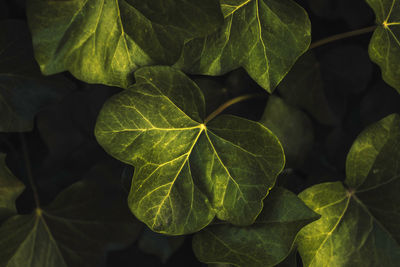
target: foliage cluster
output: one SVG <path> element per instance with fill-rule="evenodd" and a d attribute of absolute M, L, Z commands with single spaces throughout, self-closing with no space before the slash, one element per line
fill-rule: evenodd
<path fill-rule="evenodd" d="M 0 1 L 0 267 L 141 266 L 240 266 L 245 267 L 294 266 L 400 266 L 400 1 L 392 0 L 23 0 Z"/>

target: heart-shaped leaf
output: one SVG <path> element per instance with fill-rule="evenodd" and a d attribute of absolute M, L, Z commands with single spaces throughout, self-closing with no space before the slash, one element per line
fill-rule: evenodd
<path fill-rule="evenodd" d="M 376 21 L 378 26 L 374 33 L 369 46 L 369 52 L 371 60 L 378 64 L 381 69 L 383 78 L 386 82 L 400 92 L 400 16 L 400 2 L 395 0 L 366 0 L 373 10 L 376 16 Z"/>
<path fill-rule="evenodd" d="M 275 266 L 286 258 L 289 254 L 291 250 L 296 236 L 300 229 L 306 225 L 318 219 L 320 216 L 308 208 L 296 195 L 285 189 L 278 187 L 271 191 L 270 195 L 265 201 L 265 207 L 253 225 L 245 227 L 239 227 L 231 225 L 213 225 L 208 227 L 195 235 L 193 241 L 193 249 L 198 259 L 203 262 L 209 263 L 213 263 L 217 262 L 234 264 L 235 266 L 250 267 L 262 267 Z"/>
<path fill-rule="evenodd" d="M 261 86 L 270 93 L 287 73 L 300 55 L 308 49 L 310 42 L 310 22 L 305 11 L 292 0 L 220 0 L 225 19 L 224 25 L 217 31 L 207 37 L 194 39 L 185 44 L 184 51 L 180 59 L 175 66 L 190 73 L 212 75 L 220 75 L 239 67 L 244 67 L 250 76 Z"/>
<path fill-rule="evenodd" d="M 398 193 L 400 188 L 400 116 L 395 114 L 387 117 L 369 127 L 361 133 L 353 145 L 347 157 L 345 186 L 340 182 L 318 184 L 305 190 L 299 196 L 306 204 L 316 212 L 322 215 L 321 219 L 305 227 L 300 233 L 298 240 L 300 253 L 305 266 L 397 266 L 400 261 L 400 198 Z"/>
<path fill-rule="evenodd" d="M 284 159 L 282 148 L 277 138 L 266 128 L 259 123 L 232 116 L 222 116 L 210 121 L 204 121 L 205 109 L 204 97 L 197 85 L 181 72 L 169 67 L 145 67 L 134 73 L 137 83 L 126 91 L 116 95 L 106 102 L 98 117 L 95 132 L 98 141 L 109 154 L 118 159 L 135 167 L 129 199 L 129 205 L 135 216 L 147 224 L 153 231 L 175 235 L 195 232 L 207 226 L 215 215 L 220 219 L 239 225 L 248 225 L 253 223 L 263 206 L 262 201 L 275 183 L 276 177 L 283 167 Z"/>
<path fill-rule="evenodd" d="M 68 70 L 77 78 L 89 83 L 101 83 L 125 88 L 132 83 L 132 72 L 141 66 L 160 64 L 172 65 L 179 58 L 185 39 L 203 36 L 215 30 L 224 20 L 217 0 L 181 0 L 177 1 L 151 0 L 96 0 L 74 1 L 29 0 L 27 6 L 27 15 L 33 38 L 35 55 L 43 73 L 52 74 Z"/>

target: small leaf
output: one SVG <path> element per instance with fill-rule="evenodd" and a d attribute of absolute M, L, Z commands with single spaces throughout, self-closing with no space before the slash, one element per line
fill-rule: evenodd
<path fill-rule="evenodd" d="M 266 128 L 259 123 L 233 116 L 220 116 L 208 123 L 204 124 L 205 108 L 204 98 L 197 85 L 181 72 L 170 67 L 149 67 L 138 70 L 135 74 L 137 83 L 124 92 L 118 94 L 107 101 L 100 113 L 95 130 L 96 138 L 103 148 L 112 156 L 135 167 L 129 199 L 130 208 L 137 218 L 146 223 L 153 231 L 175 235 L 196 232 L 208 225 L 215 215 L 220 219 L 239 225 L 248 225 L 253 223 L 262 208 L 262 201 L 275 183 L 276 177 L 284 166 L 284 157 L 281 145 L 275 136 Z"/>
<path fill-rule="evenodd" d="M 278 0 L 222 0 L 221 5 L 225 20 L 224 25 L 216 32 L 206 37 L 194 39 L 185 44 L 184 51 L 181 57 L 175 66 L 189 73 L 211 75 L 220 75 L 243 66 L 251 77 L 268 92 L 272 92 L 276 86 L 288 72 L 299 56 L 307 50 L 310 43 L 310 22 L 306 13 L 301 7 L 291 0 L 282 1 Z"/>
<path fill-rule="evenodd" d="M 95 179 L 86 179 L 76 183 L 65 190 L 47 207 L 43 209 L 39 208 L 29 215 L 15 215 L 3 223 L 0 228 L 0 266 L 50 266 L 70 267 L 81 266 L 94 267 L 99 265 L 107 245 L 111 243 L 121 243 L 126 244 L 133 241 L 140 231 L 140 226 L 130 215 L 124 204 L 123 195 L 119 188 L 101 177 L 102 173 L 97 171 Z"/>
<path fill-rule="evenodd" d="M 0 223 L 4 219 L 8 217 L 17 213 L 15 205 L 15 201 L 18 197 L 23 191 L 25 187 L 11 172 L 7 167 L 5 161 L 6 155 L 0 152 Z"/>
<path fill-rule="evenodd" d="M 395 114 L 387 117 L 369 127 L 361 133 L 353 145 L 347 157 L 346 170 L 347 176 L 345 182 L 349 189 L 345 188 L 341 182 L 319 184 L 305 190 L 298 195 L 306 204 L 316 212 L 322 215 L 321 219 L 307 226 L 301 230 L 298 240 L 300 254 L 305 266 L 397 266 L 400 261 L 400 233 L 399 229 L 400 221 L 400 199 L 398 193 L 400 189 L 400 116 Z"/>
<path fill-rule="evenodd" d="M 27 15 L 32 34 L 35 53 L 36 58 L 44 74 L 53 74 L 68 70 L 77 78 L 88 83 L 100 83 L 125 88 L 133 82 L 132 73 L 141 66 L 160 64 L 171 65 L 179 58 L 185 39 L 203 36 L 215 30 L 224 20 L 217 0 L 181 0 L 177 1 L 151 0 L 103 0 L 69 1 L 27 0 Z"/>
<path fill-rule="evenodd" d="M 70 81 L 61 76 L 49 77 L 42 76 L 33 56 L 29 32 L 25 22 L 16 20 L 6 20 L 0 22 L 1 30 L 0 35 L 0 132 L 30 131 L 33 127 L 33 120 L 36 113 L 45 106 L 60 99 L 76 87 Z"/>
<path fill-rule="evenodd" d="M 369 54 L 372 61 L 379 65 L 381 69 L 383 78 L 387 83 L 393 87 L 400 93 L 400 17 L 400 3 L 395 0 L 366 0 L 373 10 L 376 16 L 376 21 L 378 26 L 374 33 L 369 46 Z"/>
<path fill-rule="evenodd" d="M 306 114 L 300 110 L 287 104 L 284 100 L 276 96 L 272 95 L 269 99 L 265 110 L 260 122 L 273 132 L 278 138 L 282 144 L 284 149 L 287 162 L 286 166 L 292 167 L 295 166 L 300 166 L 304 161 L 313 144 L 314 135 L 312 122 Z"/>
<path fill-rule="evenodd" d="M 289 254 L 297 234 L 300 229 L 311 222 L 317 220 L 320 216 L 313 212 L 294 194 L 287 190 L 277 187 L 271 191 L 270 196 L 264 201 L 265 207 L 253 225 L 245 227 L 240 227 L 229 225 L 212 225 L 203 230 L 195 235 L 193 241 L 193 249 L 198 259 L 203 262 L 210 263 L 218 262 L 225 263 L 230 263 L 236 266 L 251 267 L 261 267 L 274 266 L 284 260 Z"/>

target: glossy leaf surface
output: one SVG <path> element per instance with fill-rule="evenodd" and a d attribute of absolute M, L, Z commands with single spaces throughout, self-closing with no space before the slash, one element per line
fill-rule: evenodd
<path fill-rule="evenodd" d="M 13 175 L 6 165 L 5 158 L 6 160 L 6 155 L 0 152 L 0 221 L 11 215 L 13 215 L 17 213 L 15 205 L 15 201 L 20 194 L 21 194 L 24 189 L 24 185 Z"/>
<path fill-rule="evenodd" d="M 348 189 L 340 182 L 319 184 L 303 191 L 299 196 L 306 204 L 316 212 L 322 215 L 321 219 L 307 226 L 299 234 L 299 250 L 305 266 L 397 266 L 400 261 L 400 218 L 399 214 L 400 200 L 399 196 L 400 182 L 400 119 L 399 115 L 395 114 L 387 117 L 369 127 L 361 133 L 354 143 L 347 157 L 346 170 L 347 176 L 345 182 Z"/>
<path fill-rule="evenodd" d="M 193 250 L 200 261 L 208 263 L 213 263 L 217 262 L 226 263 L 230 263 L 236 266 L 263 267 L 274 266 L 284 260 L 289 254 L 294 242 L 296 236 L 300 229 L 311 222 L 316 220 L 320 217 L 307 207 L 296 195 L 285 189 L 278 187 L 271 191 L 270 196 L 264 201 L 265 207 L 253 225 L 245 227 L 240 227 L 229 225 L 213 225 L 208 227 L 195 235 L 193 241 Z"/>
<path fill-rule="evenodd" d="M 0 132 L 30 131 L 33 127 L 33 120 L 36 113 L 42 108 L 48 104 L 58 100 L 75 88 L 71 82 L 61 76 L 45 77 L 41 74 L 33 55 L 30 36 L 28 29 L 25 22 L 16 20 L 5 20 L 0 22 L 0 108 Z"/>
<path fill-rule="evenodd" d="M 154 231 L 174 235 L 194 232 L 206 227 L 214 217 L 239 225 L 250 225 L 262 209 L 262 202 L 275 182 L 277 174 L 283 169 L 284 157 L 281 145 L 275 136 L 266 128 L 259 123 L 228 115 L 218 117 L 204 124 L 205 106 L 203 95 L 197 85 L 181 72 L 170 67 L 148 67 L 138 70 L 135 74 L 137 84 L 107 101 L 99 115 L 95 132 L 98 141 L 109 154 L 118 159 L 135 167 L 129 199 L 129 205 L 135 216 L 144 222 Z"/>
<path fill-rule="evenodd" d="M 204 38 L 194 39 L 185 44 L 184 52 L 175 66 L 189 73 L 211 75 L 220 75 L 239 67 L 244 67 L 250 76 L 261 86 L 270 93 L 287 73 L 299 56 L 307 50 L 310 42 L 310 23 L 306 12 L 294 2 L 290 0 L 285 1 L 275 0 L 222 0 L 221 5 L 225 19 L 225 23 L 220 29 Z"/>
<path fill-rule="evenodd" d="M 399 64 L 400 56 L 400 2 L 395 0 L 366 0 L 373 10 L 376 16 L 376 21 L 378 26 L 374 33 L 369 46 L 369 53 L 372 60 L 381 68 L 383 79 L 400 93 L 400 62 Z"/>
<path fill-rule="evenodd" d="M 181 0 L 177 1 L 145 0 L 93 0 L 81 1 L 71 0 L 65 1 L 29 0 L 27 8 L 28 21 L 32 32 L 35 55 L 43 73 L 52 74 L 68 70 L 77 78 L 89 83 L 101 83 L 125 88 L 132 83 L 133 73 L 138 67 L 157 64 L 173 64 L 179 57 L 185 39 L 203 36 L 215 30 L 224 20 L 217 0 Z"/>
<path fill-rule="evenodd" d="M 124 204 L 123 193 L 114 185 L 101 179 L 102 172 L 95 174 L 96 179 L 86 179 L 76 183 L 66 189 L 47 207 L 43 209 L 36 209 L 32 214 L 24 215 L 15 215 L 4 222 L 0 228 L 0 267 L 22 266 L 38 267 L 97 266 L 101 260 L 106 247 L 110 243 L 119 243 L 126 244 L 133 241 L 141 228 L 130 215 Z"/>

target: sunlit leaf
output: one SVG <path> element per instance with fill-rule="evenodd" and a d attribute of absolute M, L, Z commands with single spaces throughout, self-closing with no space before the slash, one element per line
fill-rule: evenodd
<path fill-rule="evenodd" d="M 381 68 L 383 79 L 400 93 L 400 16 L 400 2 L 395 0 L 365 0 L 371 7 L 375 13 L 378 26 L 374 33 L 369 46 L 369 53 L 372 60 Z"/>
<path fill-rule="evenodd" d="M 25 188 L 23 184 L 13 175 L 6 165 L 5 159 L 6 155 L 0 152 L 0 221 L 9 216 L 17 213 L 15 205 L 15 201 Z"/>
<path fill-rule="evenodd" d="M 175 66 L 190 73 L 212 75 L 220 75 L 239 67 L 244 67 L 250 76 L 261 86 L 269 92 L 273 91 L 276 86 L 283 78 L 300 55 L 307 50 L 310 42 L 310 22 L 305 11 L 293 1 L 289 0 L 284 1 L 278 0 L 222 0 L 221 5 L 225 20 L 224 25 L 216 32 L 204 38 L 197 38 L 185 44 L 184 52 Z"/>
<path fill-rule="evenodd" d="M 235 264 L 235 266 L 250 267 L 261 267 L 274 266 L 284 260 L 289 254 L 294 242 L 296 236 L 300 229 L 311 222 L 316 220 L 320 217 L 307 207 L 296 195 L 285 189 L 278 187 L 270 192 L 270 196 L 264 201 L 265 207 L 253 225 L 245 227 L 240 227 L 229 225 L 213 225 L 208 227 L 195 235 L 193 241 L 193 250 L 200 261 L 209 263 L 218 262 Z"/>
<path fill-rule="evenodd" d="M 213 120 L 204 122 L 205 99 L 197 85 L 181 72 L 170 67 L 148 67 L 138 70 L 135 74 L 137 83 L 124 92 L 118 94 L 107 101 L 99 115 L 95 132 L 98 141 L 109 154 L 118 159 L 135 167 L 129 199 L 129 205 L 135 216 L 144 222 L 154 231 L 174 235 L 195 232 L 209 224 L 214 217 L 239 225 L 249 225 L 255 220 L 262 208 L 262 201 L 275 183 L 276 177 L 284 166 L 284 157 L 281 145 L 275 136 L 266 128 L 259 123 L 228 115 L 220 116 Z"/>
<path fill-rule="evenodd" d="M 133 82 L 133 71 L 142 66 L 161 64 L 172 65 L 179 57 L 185 39 L 203 36 L 215 30 L 224 20 L 217 0 L 181 0 L 177 1 L 149 0 L 92 0 L 80 1 L 72 0 L 62 1 L 40 0 L 28 0 L 27 15 L 32 34 L 36 58 L 40 65 L 42 72 L 46 74 L 52 74 L 68 70 L 77 78 L 89 83 L 101 83 L 125 88 Z"/>
<path fill-rule="evenodd" d="M 31 41 L 28 29 L 25 22 L 16 20 L 6 20 L 0 22 L 0 122 L 0 132 L 29 131 L 33 129 L 33 120 L 36 113 L 45 106 L 60 99 L 75 87 L 71 82 L 61 76 L 49 77 L 45 77 L 41 74 L 33 55 Z"/>
<path fill-rule="evenodd" d="M 393 114 L 372 125 L 362 132 L 354 143 L 347 157 L 345 186 L 340 182 L 318 184 L 305 190 L 299 196 L 306 204 L 316 212 L 322 215 L 321 219 L 305 227 L 300 233 L 298 240 L 300 253 L 305 266 L 397 266 L 400 261 L 400 207 L 400 200 L 399 196 L 400 182 L 400 115 Z"/>

